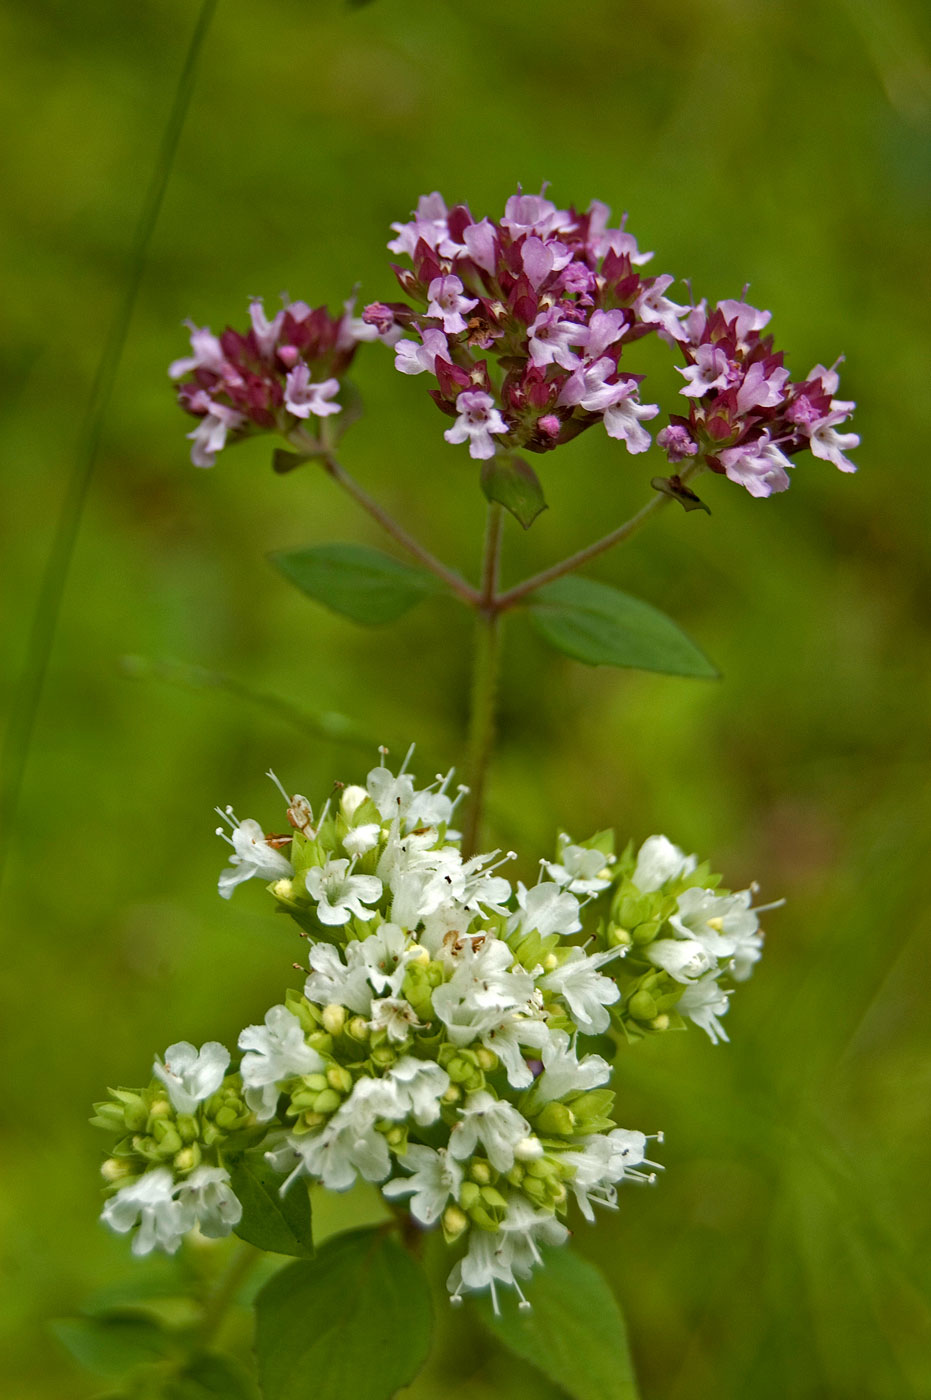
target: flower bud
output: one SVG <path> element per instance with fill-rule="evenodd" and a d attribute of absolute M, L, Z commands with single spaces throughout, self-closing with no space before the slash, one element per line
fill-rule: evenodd
<path fill-rule="evenodd" d="M 451 1243 L 462 1235 L 468 1227 L 468 1218 L 458 1206 L 449 1204 L 442 1215 L 442 1229 L 447 1243 Z"/>
<path fill-rule="evenodd" d="M 334 1112 L 340 1105 L 342 1101 L 341 1095 L 332 1088 L 328 1088 L 316 1096 L 312 1106 L 314 1113 L 328 1115 Z"/>
<path fill-rule="evenodd" d="M 492 1051 L 484 1047 L 478 1047 L 475 1052 L 476 1059 L 479 1067 L 486 1072 L 493 1072 L 498 1066 L 499 1060 L 497 1055 Z"/>
<path fill-rule="evenodd" d="M 538 1132 L 545 1136 L 560 1135 L 571 1135 L 575 1125 L 575 1115 L 566 1105 L 558 1102 L 552 1102 L 545 1105 L 535 1119 L 535 1126 Z"/>
<path fill-rule="evenodd" d="M 609 925 L 607 932 L 607 942 L 609 947 L 631 946 L 632 938 L 630 932 L 622 926 L 618 925 Z"/>
<path fill-rule="evenodd" d="M 342 1095 L 349 1094 L 353 1086 L 353 1080 L 350 1071 L 344 1066 L 334 1064 L 329 1066 L 326 1072 L 326 1078 L 330 1087 Z"/>
<path fill-rule="evenodd" d="M 636 1020 L 651 1021 L 657 1016 L 658 1009 L 654 998 L 646 991 L 640 990 L 631 997 L 627 1009 L 629 1014 Z"/>
<path fill-rule="evenodd" d="M 469 1173 L 472 1180 L 481 1186 L 490 1184 L 492 1177 L 492 1171 L 489 1163 L 485 1159 L 476 1158 L 471 1163 L 469 1169 Z"/>
<path fill-rule="evenodd" d="M 325 1031 L 334 1037 L 342 1034 L 346 1021 L 346 1011 L 343 1006 L 335 1004 L 328 1004 L 323 1008 L 322 1017 L 322 1023 Z"/>
<path fill-rule="evenodd" d="M 201 1164 L 201 1152 L 198 1144 L 195 1143 L 184 1148 L 175 1155 L 173 1165 L 176 1171 L 180 1173 L 191 1171 Z"/>
<path fill-rule="evenodd" d="M 658 1032 L 663 1032 L 668 1030 L 670 1025 L 670 1019 L 667 1014 L 663 1013 L 654 1018 L 650 1023 L 652 1029 Z"/>
<path fill-rule="evenodd" d="M 363 787 L 356 785 L 349 785 L 343 791 L 340 802 L 341 813 L 350 821 L 358 809 L 368 798 L 368 794 Z"/>
<path fill-rule="evenodd" d="M 135 1174 L 135 1169 L 132 1163 L 126 1159 L 112 1157 L 103 1162 L 100 1169 L 101 1175 L 107 1184 L 114 1184 L 126 1178 Z"/>
<path fill-rule="evenodd" d="M 370 1031 L 368 1023 L 364 1017 L 358 1015 L 351 1018 L 347 1024 L 345 1029 L 349 1036 L 358 1041 L 366 1041 L 369 1039 Z"/>
<path fill-rule="evenodd" d="M 515 1159 L 522 1162 L 531 1162 L 544 1156 L 544 1147 L 537 1136 L 528 1136 L 516 1144 L 514 1151 Z"/>

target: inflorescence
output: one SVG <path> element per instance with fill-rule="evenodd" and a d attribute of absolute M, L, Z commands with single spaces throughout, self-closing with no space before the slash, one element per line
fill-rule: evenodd
<path fill-rule="evenodd" d="M 226 899 L 241 882 L 257 878 L 310 942 L 307 981 L 240 1034 L 238 1066 L 220 1043 L 171 1045 L 144 1090 L 114 1090 L 92 1121 L 119 1136 L 102 1170 L 110 1194 L 101 1219 L 120 1234 L 134 1230 L 133 1252 L 174 1251 L 191 1229 L 214 1238 L 234 1230 L 242 1215 L 227 1164 L 244 1150 L 263 1151 L 286 1193 L 306 1182 L 345 1192 L 360 1178 L 380 1185 L 385 1199 L 416 1228 L 439 1226 L 457 1256 L 448 1279 L 454 1302 L 466 1291 L 516 1287 L 540 1260 L 540 1246 L 563 1243 L 573 1202 L 589 1222 L 596 1206 L 613 1208 L 620 1183 L 653 1180 L 648 1134 L 617 1125 L 608 1054 L 620 1043 L 696 1023 L 718 1042 L 732 982 L 747 978 L 761 953 L 762 938 L 750 891 L 724 893 L 709 868 L 658 835 L 616 857 L 611 831 L 577 844 L 561 834 L 553 860 L 542 861 L 538 883 L 513 885 L 500 871 L 515 853 L 463 857 L 453 825 L 461 790 L 451 791 L 452 773 L 419 791 L 405 764 L 396 775 L 380 763 L 361 786 L 347 786 L 316 815 L 305 797 L 284 792 L 288 833 L 268 836 L 258 823 L 221 810 L 231 854 L 218 886 Z"/>
<path fill-rule="evenodd" d="M 293 445 L 314 448 L 307 421 L 340 412 L 340 382 L 360 340 L 379 340 L 394 349 L 396 368 L 405 375 L 430 375 L 432 399 L 453 422 L 444 437 L 480 461 L 520 451 L 547 453 L 599 422 L 634 455 L 647 451 L 653 439 L 644 424 L 660 418 L 660 405 L 642 402 L 642 374 L 629 371 L 623 361 L 629 346 L 652 333 L 679 355 L 687 413 L 670 413 L 655 439 L 677 474 L 684 463 L 691 474 L 707 467 L 762 497 L 787 489 L 792 461 L 803 449 L 847 472 L 856 470 L 845 454 L 860 441 L 855 433 L 839 431 L 856 405 L 838 398 L 837 369 L 816 365 L 805 380 L 794 382 L 766 330 L 772 314 L 740 300 L 674 302 L 672 275 L 646 276 L 649 259 L 623 224 L 609 227 L 610 209 L 596 200 L 585 213 L 560 209 L 543 195 L 516 194 L 507 200 L 503 218 L 475 220 L 465 204 L 448 208 L 439 192 L 421 198 L 412 221 L 394 224 L 389 250 L 404 261 L 393 268 L 407 301 L 370 303 L 359 320 L 348 311 L 338 321 L 301 303 L 288 304 L 269 324 L 260 302 L 251 303 L 252 329 L 243 336 L 228 329 L 218 340 L 206 329 L 191 328 L 193 356 L 172 365 L 182 406 L 201 420 L 192 436 L 194 464 L 212 465 L 225 440 L 276 429 Z"/>

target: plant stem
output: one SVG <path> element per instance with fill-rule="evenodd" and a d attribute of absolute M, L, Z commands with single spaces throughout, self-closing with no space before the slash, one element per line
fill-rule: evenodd
<path fill-rule="evenodd" d="M 502 526 L 502 507 L 492 502 L 488 510 L 479 602 L 476 606 L 476 618 L 468 745 L 467 772 L 470 789 L 463 836 L 463 851 L 467 857 L 475 853 L 479 840 L 487 772 L 494 742 L 497 692 L 500 664 L 501 625 L 496 596 L 500 558 Z"/>
<path fill-rule="evenodd" d="M 0 881 L 9 850 L 37 712 L 42 694 L 62 602 L 108 408 L 146 262 L 148 248 L 159 215 L 194 86 L 198 59 L 219 0 L 203 0 L 178 80 L 153 171 L 137 221 L 127 260 L 124 285 L 98 365 L 33 616 L 24 670 L 16 683 L 3 748 L 3 782 L 0 788 Z"/>
<path fill-rule="evenodd" d="M 444 583 L 453 593 L 470 606 L 477 607 L 481 602 L 481 594 L 460 575 L 445 565 L 421 544 L 374 499 L 343 467 L 333 454 L 328 453 L 323 459 L 324 470 L 404 549 Z"/>
<path fill-rule="evenodd" d="M 198 1334 L 199 1343 L 205 1347 L 214 1339 L 246 1278 L 262 1257 L 262 1251 L 240 1240 L 238 1249 L 227 1270 L 205 1303 Z"/>
<path fill-rule="evenodd" d="M 498 596 L 495 601 L 496 612 L 503 612 L 519 604 L 529 595 L 546 584 L 575 571 L 590 560 L 624 542 L 670 503 L 673 496 L 658 492 L 635 515 L 614 530 L 574 554 L 528 578 Z M 696 475 L 705 465 L 702 459 L 695 459 L 680 473 L 680 480 L 685 483 Z"/>

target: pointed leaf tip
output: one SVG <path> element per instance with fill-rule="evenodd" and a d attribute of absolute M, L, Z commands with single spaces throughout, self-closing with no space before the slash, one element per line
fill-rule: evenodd
<path fill-rule="evenodd" d="M 514 454 L 498 454 L 483 463 L 480 484 L 487 499 L 500 504 L 516 518 L 524 529 L 528 529 L 533 522 L 547 507 L 541 484 L 533 468 L 525 461 Z"/>
<path fill-rule="evenodd" d="M 528 608 L 535 629 L 550 646 L 588 665 L 607 665 L 701 678 L 718 678 L 718 670 L 673 620 L 649 604 L 605 584 L 572 575 L 543 586 L 530 596 Z"/>

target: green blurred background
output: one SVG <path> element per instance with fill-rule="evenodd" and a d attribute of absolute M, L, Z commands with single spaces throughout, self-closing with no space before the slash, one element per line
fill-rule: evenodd
<path fill-rule="evenodd" d="M 337 538 L 380 544 L 372 526 L 313 469 L 273 478 L 267 441 L 239 446 L 208 473 L 191 468 L 165 365 L 186 348 L 180 320 L 242 324 L 248 295 L 340 302 L 358 281 L 364 301 L 393 295 L 386 230 L 432 188 L 494 215 L 519 181 L 564 203 L 607 200 L 656 260 L 712 298 L 741 294 L 770 309 L 795 377 L 845 352 L 842 396 L 858 399 L 859 476 L 801 459 L 789 494 L 762 502 L 719 478 L 704 482 L 712 517 L 669 510 L 640 537 L 590 571 L 672 612 L 722 667 L 721 684 L 586 669 L 548 653 L 516 618 L 506 641 L 507 681 L 488 835 L 526 852 L 525 875 L 561 826 L 579 836 L 608 823 L 639 839 L 657 830 L 712 858 L 734 888 L 756 878 L 788 907 L 768 918 L 767 956 L 727 1017 L 732 1044 L 714 1049 L 699 1032 L 646 1042 L 621 1060 L 621 1121 L 666 1132 L 665 1173 L 653 1191 L 624 1189 L 619 1214 L 578 1230 L 577 1246 L 606 1266 L 626 1310 L 646 1400 L 890 1400 L 931 1394 L 926 1273 L 931 1216 L 928 1143 L 929 765 L 927 374 L 925 288 L 928 82 L 919 6 L 906 0 L 659 0 L 659 4 L 382 0 L 358 10 L 330 0 L 221 0 L 151 250 L 105 428 L 36 729 L 3 899 L 2 1022 L 6 1033 L 0 1305 L 11 1397 L 85 1396 L 96 1389 L 47 1338 L 45 1323 L 132 1268 L 126 1248 L 96 1225 L 101 1137 L 87 1126 L 88 1105 L 108 1083 L 144 1081 L 154 1052 L 174 1039 L 233 1039 L 292 983 L 294 949 L 255 888 L 218 901 L 214 802 L 271 823 L 278 807 L 263 770 L 314 796 L 364 773 L 377 743 L 419 739 L 421 772 L 461 759 L 469 667 L 469 617 L 452 603 L 428 603 L 392 630 L 361 631 L 292 593 L 263 558 L 269 549 Z M 20 3 L 2 11 L 4 167 L 3 509 L 4 689 L 12 688 L 95 367 L 125 281 L 125 258 L 197 11 L 192 4 Z M 356 362 L 368 412 L 343 445 L 346 465 L 445 557 L 474 573 L 484 510 L 473 464 L 447 446 L 421 380 L 402 379 L 376 347 Z M 506 577 L 543 565 L 640 507 L 661 458 L 632 458 L 597 431 L 539 463 L 551 508 L 526 536 L 508 529 Z M 175 685 L 125 656 L 203 666 L 318 713 L 349 716 L 372 747 L 329 740 L 219 689 Z M 465 1352 L 453 1377 L 423 1382 L 417 1395 L 554 1394 L 519 1371 Z M 656 382 L 668 405 L 679 381 L 667 365 Z"/>

